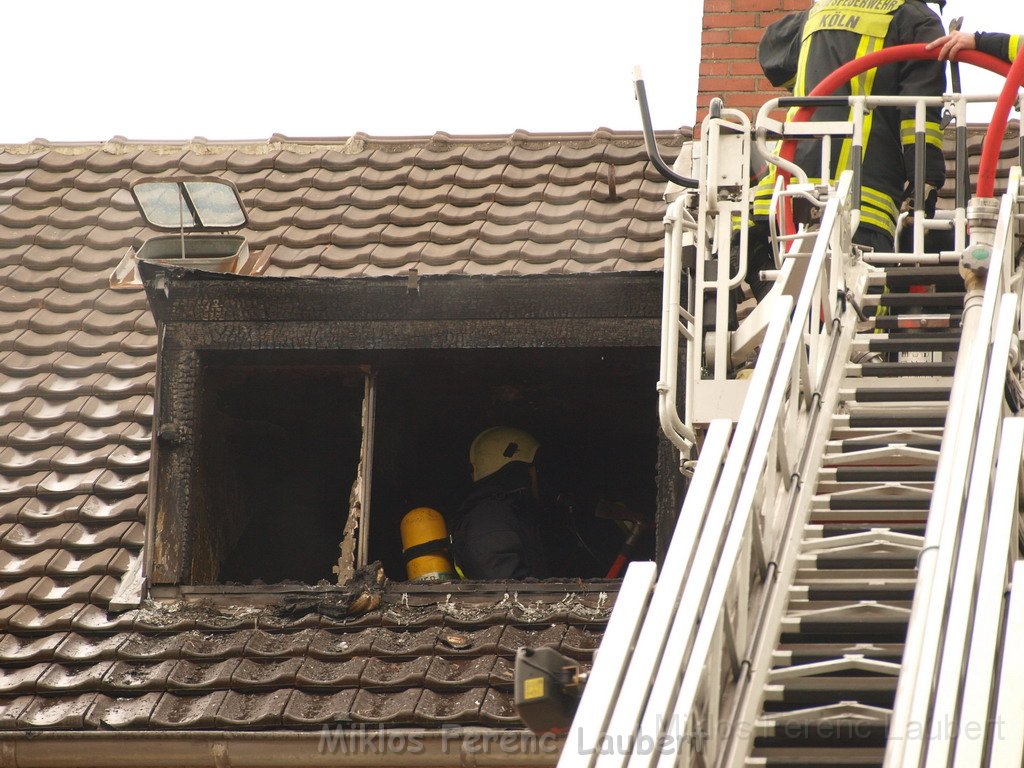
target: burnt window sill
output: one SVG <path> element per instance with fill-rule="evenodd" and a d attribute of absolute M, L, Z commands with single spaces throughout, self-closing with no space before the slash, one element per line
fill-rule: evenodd
<path fill-rule="evenodd" d="M 535 579 L 498 581 L 467 580 L 444 582 L 389 582 L 382 590 L 383 604 L 444 601 L 446 595 L 468 597 L 481 602 L 501 600 L 505 595 L 516 594 L 532 600 L 558 600 L 569 594 L 579 595 L 605 593 L 612 595 L 618 593 L 622 579 Z M 182 585 L 176 586 L 156 585 L 150 588 L 148 597 L 161 604 L 181 601 L 211 604 L 217 606 L 250 606 L 261 607 L 278 605 L 288 598 L 339 595 L 349 595 L 352 591 L 350 587 L 326 584 L 314 585 L 290 584 L 269 584 L 265 585 Z"/>

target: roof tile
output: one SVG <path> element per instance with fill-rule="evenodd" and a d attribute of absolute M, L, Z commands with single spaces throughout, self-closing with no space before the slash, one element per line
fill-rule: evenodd
<path fill-rule="evenodd" d="M 302 687 L 353 687 L 359 684 L 360 679 L 367 664 L 367 659 L 359 657 L 340 661 L 323 661 L 319 659 L 307 657 L 303 660 L 295 676 L 295 684 Z"/>
<path fill-rule="evenodd" d="M 490 673 L 489 680 L 490 685 L 495 686 L 511 687 L 514 681 L 514 664 L 512 660 L 502 657 L 497 657 Z"/>
<path fill-rule="evenodd" d="M 86 716 L 86 724 L 95 728 L 131 730 L 145 730 L 150 724 L 152 714 L 161 698 L 162 694 L 154 692 L 138 696 L 126 696 L 112 697 L 104 695 L 98 695 Z"/>
<path fill-rule="evenodd" d="M 475 630 L 455 628 L 444 628 L 439 632 L 437 650 L 448 656 L 476 656 L 497 653 L 499 641 L 505 628 L 502 624 Z"/>
<path fill-rule="evenodd" d="M 80 509 L 80 517 L 83 522 L 108 525 L 113 522 L 122 521 L 133 521 L 140 520 L 142 516 L 141 510 L 147 497 L 141 494 L 113 501 L 100 499 L 94 496 L 89 497 Z"/>
<path fill-rule="evenodd" d="M 79 518 L 79 511 L 88 497 L 84 496 L 78 496 L 64 499 L 48 499 L 37 497 L 29 499 L 19 511 L 19 522 L 35 527 L 46 525 L 77 522 Z M 54 446 L 54 453 L 58 453 L 65 448 Z"/>
<path fill-rule="evenodd" d="M 100 192 L 112 188 L 116 188 L 126 184 L 130 169 L 126 167 L 118 170 L 96 170 L 86 169 L 80 172 L 73 180 L 73 186 L 77 189 Z"/>
<path fill-rule="evenodd" d="M 478 722 L 481 708 L 487 692 L 487 688 L 479 687 L 457 693 L 441 693 L 430 690 L 424 690 L 415 710 L 415 719 L 432 723 Z"/>
<path fill-rule="evenodd" d="M 182 155 L 177 167 L 184 173 L 198 175 L 208 175 L 228 169 L 228 159 L 231 155 L 231 151 L 203 152 L 197 152 L 193 150 Z"/>
<path fill-rule="evenodd" d="M 102 148 L 88 155 L 85 164 L 86 169 L 99 173 L 112 173 L 117 171 L 130 169 L 135 158 L 139 154 L 140 150 L 128 147 L 116 147 L 111 145 Z"/>
<path fill-rule="evenodd" d="M 36 692 L 38 679 L 52 666 L 47 662 L 43 662 L 27 667 L 8 669 L 0 671 L 0 696 L 7 697 L 13 695 Z"/>
<path fill-rule="evenodd" d="M 36 698 L 31 695 L 25 695 L 12 698 L 0 699 L 0 729 L 8 731 L 16 729 L 21 715 Z"/>
<path fill-rule="evenodd" d="M 169 674 L 178 662 L 171 659 L 157 662 L 135 661 L 119 661 L 109 666 L 103 679 L 103 684 L 106 689 L 120 692 L 137 691 L 160 691 L 166 688 Z"/>
<path fill-rule="evenodd" d="M 83 211 L 93 211 L 107 206 L 113 199 L 117 190 L 112 189 L 98 190 L 87 190 L 74 188 L 68 191 L 61 201 L 64 208 Z"/>
<path fill-rule="evenodd" d="M 351 719 L 360 722 L 397 724 L 414 722 L 416 707 L 422 694 L 422 689 L 413 689 L 394 692 L 377 693 L 362 688 L 356 695 L 351 707 L 350 715 Z"/>
<path fill-rule="evenodd" d="M 121 575 L 127 570 L 130 560 L 127 550 L 116 548 L 109 548 L 92 553 L 74 553 L 67 550 L 58 550 L 46 565 L 46 575 L 53 577 L 64 577 L 79 576 L 91 574 L 99 576 L 108 575 Z M 96 586 L 88 596 L 91 602 L 102 601 L 107 592 L 112 586 L 109 580 L 96 581 Z"/>
<path fill-rule="evenodd" d="M 20 208 L 53 208 L 59 206 L 65 193 L 59 190 L 43 190 L 29 186 L 17 189 L 13 197 L 14 203 Z"/>
<path fill-rule="evenodd" d="M 461 689 L 488 684 L 491 678 L 491 673 L 497 659 L 492 656 L 484 656 L 473 658 L 448 659 L 435 656 L 432 660 L 425 678 L 426 685 L 431 688 L 456 688 Z"/>
<path fill-rule="evenodd" d="M 78 163 L 72 166 L 50 169 L 45 167 L 42 161 L 39 168 L 32 172 L 27 181 L 28 185 L 37 190 L 62 193 L 72 184 L 74 179 L 82 172 L 82 164 Z"/>
<path fill-rule="evenodd" d="M 123 631 L 131 627 L 136 619 L 136 611 L 129 611 L 116 614 L 109 613 L 107 609 L 96 605 L 86 605 L 71 619 L 70 626 L 77 631 L 92 632 L 110 632 Z"/>
<path fill-rule="evenodd" d="M 307 629 L 296 633 L 271 633 L 261 630 L 254 631 L 250 636 L 243 653 L 248 657 L 262 657 L 303 656 L 316 630 Z"/>
<path fill-rule="evenodd" d="M 83 727 L 86 714 L 96 698 L 96 693 L 84 693 L 74 698 L 36 696 L 25 708 L 19 717 L 17 723 L 20 728 L 31 729 L 77 729 Z"/>
<path fill-rule="evenodd" d="M 255 152 L 247 149 L 243 150 L 238 150 L 230 154 L 227 160 L 227 169 L 239 173 L 249 173 L 260 170 L 273 170 L 278 151 L 271 149 L 268 144 L 267 152 Z"/>
<path fill-rule="evenodd" d="M 58 646 L 64 642 L 68 635 L 60 633 L 38 636 L 33 635 L 21 636 L 14 634 L 6 634 L 0 635 L 0 658 L 6 662 L 27 663 L 52 659 Z"/>
<path fill-rule="evenodd" d="M 60 334 L 67 333 L 69 329 L 80 327 L 88 314 L 93 311 L 86 307 L 68 312 L 58 312 L 45 308 L 40 309 L 33 314 L 30 326 L 33 330 L 43 334 Z"/>
<path fill-rule="evenodd" d="M 0 209 L 0 226 L 20 229 L 45 225 L 48 221 L 52 214 L 51 209 L 47 208 L 36 208 L 5 206 Z"/>
<path fill-rule="evenodd" d="M 104 662 L 82 666 L 75 666 L 59 664 L 52 664 L 39 679 L 36 685 L 39 692 L 69 692 L 96 688 L 111 666 L 109 662 Z"/>
<path fill-rule="evenodd" d="M 229 687 L 233 673 L 243 660 L 236 658 L 213 662 L 195 662 L 184 660 L 177 661 L 168 676 L 167 681 L 168 687 L 172 689 L 223 689 Z"/>
<path fill-rule="evenodd" d="M 401 184 L 386 188 L 374 188 L 366 186 L 352 188 L 350 205 L 366 209 L 383 207 L 397 204 L 404 188 Z"/>
<path fill-rule="evenodd" d="M 161 152 L 151 149 L 145 149 L 133 158 L 131 168 L 142 173 L 149 174 L 172 170 L 178 166 L 179 156 L 177 153 L 165 152 Z"/>
<path fill-rule="evenodd" d="M 243 659 L 231 676 L 231 685 L 236 688 L 244 687 L 263 688 L 271 688 L 289 685 L 294 681 L 297 672 L 304 659 L 297 657 L 281 660 L 271 659 L 255 659 L 249 658 Z"/>
<path fill-rule="evenodd" d="M 50 270 L 39 271 L 21 265 L 5 276 L 5 284 L 20 291 L 35 292 L 48 288 L 53 288 L 57 286 L 61 276 L 68 270 L 59 268 Z"/>
<path fill-rule="evenodd" d="M 6 149 L 0 152 L 0 171 L 6 172 L 30 168 L 38 167 L 40 159 L 46 154 L 46 150 L 36 150 L 32 148 L 28 151 L 13 151 Z"/>
<path fill-rule="evenodd" d="M 222 659 L 234 656 L 242 656 L 254 630 L 243 630 L 227 633 L 205 633 L 197 631 L 191 631 L 187 633 L 181 647 L 181 657 L 187 659 Z"/>
<path fill-rule="evenodd" d="M 279 690 L 268 693 L 244 693 L 236 691 L 230 691 L 217 712 L 218 724 L 230 726 L 261 727 L 281 725 L 283 712 L 291 695 L 292 690 Z"/>
<path fill-rule="evenodd" d="M 505 171 L 505 165 L 497 165 L 478 167 L 463 165 L 458 167 L 454 176 L 453 183 L 458 188 L 469 188 L 494 187 L 502 181 Z"/>
<path fill-rule="evenodd" d="M 34 553 L 21 555 L 7 552 L 0 552 L 0 574 L 5 578 L 15 578 L 29 576 L 40 576 L 48 573 L 47 569 L 55 556 L 57 550 L 42 550 Z"/>
<path fill-rule="evenodd" d="M 424 684 L 426 674 L 431 662 L 430 656 L 424 655 L 401 661 L 386 661 L 380 658 L 373 658 L 369 659 L 362 673 L 359 684 L 362 689 L 394 689 L 420 686 Z"/>
<path fill-rule="evenodd" d="M 206 694 L 186 694 L 164 693 L 152 713 L 149 724 L 158 728 L 210 728 L 219 724 L 216 718 L 217 711 L 227 695 L 226 691 L 221 690 Z"/>
<path fill-rule="evenodd" d="M 310 186 L 319 169 L 317 165 L 301 171 L 274 169 L 267 174 L 265 182 L 267 188 L 276 191 L 304 190 Z"/>
<path fill-rule="evenodd" d="M 462 157 L 463 164 L 470 167 L 481 168 L 507 163 L 513 148 L 512 143 L 502 142 L 497 142 L 491 146 L 471 145 L 467 147 Z"/>
<path fill-rule="evenodd" d="M 510 692 L 494 688 L 489 688 L 486 693 L 480 711 L 480 720 L 487 725 L 506 726 L 520 722 Z"/>
<path fill-rule="evenodd" d="M 154 635 L 135 632 L 128 635 L 123 644 L 118 647 L 118 655 L 123 658 L 137 660 L 175 660 L 179 658 L 182 645 L 185 641 L 185 635 L 181 633 Z"/>
<path fill-rule="evenodd" d="M 299 690 L 293 692 L 282 714 L 283 724 L 305 726 L 337 722 L 344 722 L 350 720 L 350 711 L 357 692 L 353 688 L 330 694 L 321 694 L 309 693 Z"/>
<path fill-rule="evenodd" d="M 56 660 L 78 663 L 102 660 L 107 661 L 113 659 L 121 645 L 126 641 L 127 635 L 122 633 L 108 636 L 89 637 L 76 633 L 70 633 L 63 636 L 59 645 L 54 650 L 53 655 Z"/>
<path fill-rule="evenodd" d="M 84 168 L 88 158 L 91 153 L 73 150 L 63 151 L 51 148 L 39 158 L 38 167 L 46 171 L 68 172 L 77 169 Z"/>

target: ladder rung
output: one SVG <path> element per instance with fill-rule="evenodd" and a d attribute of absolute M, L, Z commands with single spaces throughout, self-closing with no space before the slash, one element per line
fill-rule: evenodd
<path fill-rule="evenodd" d="M 906 314 L 902 315 L 886 315 L 874 317 L 874 328 L 884 330 L 896 330 L 900 329 L 911 330 L 960 327 L 961 318 L 960 314 L 941 314 L 931 315 Z"/>

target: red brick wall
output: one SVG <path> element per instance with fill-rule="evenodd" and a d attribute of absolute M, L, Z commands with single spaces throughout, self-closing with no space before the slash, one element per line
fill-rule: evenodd
<path fill-rule="evenodd" d="M 717 96 L 723 98 L 727 106 L 742 109 L 752 116 L 764 101 L 780 92 L 765 79 L 756 58 L 757 45 L 767 25 L 794 10 L 802 10 L 811 6 L 813 0 L 704 0 L 704 4 L 696 122 L 697 127 L 705 116 L 711 99 Z"/>

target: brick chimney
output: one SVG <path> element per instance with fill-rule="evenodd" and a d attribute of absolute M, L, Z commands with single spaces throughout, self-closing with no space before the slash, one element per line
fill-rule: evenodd
<path fill-rule="evenodd" d="M 757 60 L 756 51 L 765 27 L 791 11 L 809 9 L 813 0 L 704 0 L 696 123 L 697 127 L 706 115 L 711 98 L 718 96 L 723 97 L 727 106 L 742 109 L 752 116 L 765 100 L 781 93 L 764 78 Z"/>

